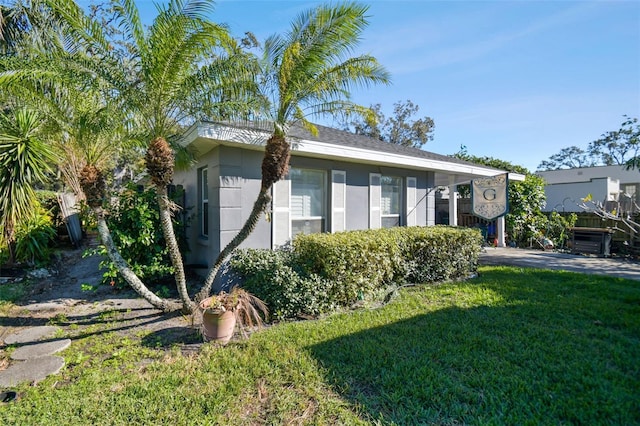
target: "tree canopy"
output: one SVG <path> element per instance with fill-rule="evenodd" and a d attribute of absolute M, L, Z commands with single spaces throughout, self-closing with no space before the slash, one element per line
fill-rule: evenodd
<path fill-rule="evenodd" d="M 419 148 L 433 139 L 435 124 L 432 118 L 427 116 L 417 119 L 412 118 L 419 112 L 419 107 L 410 100 L 394 102 L 393 116 L 387 117 L 383 114 L 381 104 L 371 105 L 366 114 L 354 116 L 350 115 L 346 116 L 342 125 L 344 129 L 354 133 L 371 137 L 383 141 L 399 145 Z"/>
<path fill-rule="evenodd" d="M 539 171 L 598 166 L 625 165 L 630 168 L 638 167 L 640 163 L 639 157 L 640 151 L 640 125 L 637 118 L 632 118 L 625 115 L 620 129 L 602 134 L 600 138 L 589 143 L 586 149 L 575 146 L 566 147 L 562 149 L 547 160 L 541 162 L 538 167 Z"/>

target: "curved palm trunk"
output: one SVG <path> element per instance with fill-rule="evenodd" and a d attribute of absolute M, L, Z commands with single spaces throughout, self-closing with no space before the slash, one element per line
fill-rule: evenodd
<path fill-rule="evenodd" d="M 206 278 L 202 289 L 197 295 L 196 300 L 198 301 L 208 297 L 215 279 L 220 269 L 226 260 L 254 230 L 260 217 L 266 210 L 271 200 L 270 191 L 274 183 L 283 178 L 287 173 L 290 154 L 290 146 L 287 142 L 283 133 L 276 131 L 268 140 L 265 147 L 265 152 L 262 163 L 262 179 L 261 188 L 254 204 L 251 212 L 244 225 L 238 233 L 219 254 L 214 264 L 211 268 Z"/>
<path fill-rule="evenodd" d="M 147 288 L 137 276 L 130 268 L 126 261 L 122 257 L 118 251 L 113 241 L 104 216 L 100 209 L 95 209 L 98 231 L 102 241 L 106 248 L 108 256 L 116 266 L 119 272 L 125 279 L 130 286 L 143 298 L 156 308 L 166 312 L 170 312 L 178 309 L 177 305 L 165 299 L 160 298 Z"/>
<path fill-rule="evenodd" d="M 271 200 L 270 192 L 271 186 L 266 188 L 262 187 L 249 216 L 242 228 L 238 233 L 219 254 L 214 264 L 209 271 L 204 283 L 203 287 L 196 297 L 198 301 L 208 297 L 215 279 L 220 269 L 226 260 L 254 230 L 260 218 L 261 214 L 265 211 Z"/>
<path fill-rule="evenodd" d="M 194 302 L 189 297 L 186 284 L 186 280 L 183 261 L 175 234 L 173 226 L 171 211 L 171 203 L 168 199 L 166 187 L 156 185 L 156 190 L 159 207 L 161 225 L 174 270 L 174 275 L 178 292 L 182 303 L 182 308 L 185 313 L 191 313 L 195 307 Z"/>

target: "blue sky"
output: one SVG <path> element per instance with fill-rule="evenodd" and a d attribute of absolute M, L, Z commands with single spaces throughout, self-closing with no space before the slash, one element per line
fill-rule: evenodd
<path fill-rule="evenodd" d="M 373 54 L 392 74 L 393 85 L 353 93 L 353 100 L 364 105 L 380 103 L 387 116 L 391 114 L 394 102 L 408 99 L 420 106 L 419 116 L 431 116 L 436 124 L 434 139 L 423 148 L 441 154 L 453 154 L 464 144 L 471 155 L 496 157 L 535 170 L 541 161 L 565 147 L 575 145 L 584 148 L 603 133 L 620 127 L 624 114 L 640 118 L 640 1 L 402 1 L 364 1 L 369 7 L 370 24 L 363 36 L 359 53 Z M 315 1 L 219 0 L 212 21 L 227 24 L 233 34 L 239 36 L 250 30 L 262 41 L 272 33 L 286 31 L 290 22 L 300 12 L 320 3 Z M 151 2 L 139 1 L 139 5 L 150 6 Z"/>

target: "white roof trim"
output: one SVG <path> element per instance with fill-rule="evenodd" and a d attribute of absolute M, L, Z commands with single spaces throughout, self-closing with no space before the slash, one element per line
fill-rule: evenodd
<path fill-rule="evenodd" d="M 292 154 L 304 155 L 319 158 L 328 158 L 351 162 L 383 164 L 389 166 L 441 172 L 449 174 L 459 174 L 477 176 L 493 176 L 501 172 L 498 170 L 477 165 L 470 165 L 424 158 L 341 145 L 303 139 L 291 140 L 292 146 Z M 246 148 L 249 147 L 262 148 L 270 135 L 270 131 L 236 127 L 215 123 L 198 123 L 193 125 L 182 137 L 181 144 L 187 146 L 194 144 L 197 150 L 200 146 L 206 145 L 208 149 L 216 146 L 209 141 L 214 141 L 222 145 L 242 145 Z M 509 179 L 519 181 L 524 180 L 524 175 L 509 172 Z"/>

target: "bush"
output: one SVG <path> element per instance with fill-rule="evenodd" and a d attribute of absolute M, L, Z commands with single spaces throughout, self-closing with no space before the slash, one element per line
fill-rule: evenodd
<path fill-rule="evenodd" d="M 554 242 L 556 248 L 564 248 L 569 237 L 570 233 L 570 228 L 574 227 L 577 221 L 577 215 L 574 213 L 564 216 L 554 211 L 548 215 L 548 218 L 546 232 L 546 236 Z"/>
<path fill-rule="evenodd" d="M 300 235 L 293 241 L 294 249 L 300 262 L 300 267 L 309 274 L 315 274 L 336 284 L 331 299 L 341 306 L 348 306 L 360 300 L 391 283 L 403 268 L 400 245 L 396 234 L 387 230 L 373 230 L 371 231 L 355 231 L 332 234 L 320 234 Z"/>
<path fill-rule="evenodd" d="M 48 263 L 50 259 L 52 243 L 55 241 L 56 231 L 54 227 L 52 218 L 48 211 L 38 205 L 33 214 L 18 223 L 16 227 L 15 240 L 15 260 L 19 262 L 25 262 L 39 266 Z"/>
<path fill-rule="evenodd" d="M 58 194 L 53 191 L 42 190 L 38 190 L 35 192 L 37 200 L 40 204 L 49 214 L 52 219 L 53 226 L 56 228 L 64 224 L 60 207 L 58 200 Z"/>
<path fill-rule="evenodd" d="M 361 300 L 373 298 L 386 290 L 390 285 L 408 282 L 418 283 L 442 281 L 466 277 L 476 271 L 482 238 L 479 230 L 447 227 L 404 227 L 398 228 L 325 234 L 299 235 L 294 241 L 292 250 L 240 250 L 231 260 L 230 264 L 233 271 L 239 273 L 244 279 L 243 286 L 266 302 L 275 318 L 289 318 L 301 315 L 316 315 L 340 307 L 348 307 Z"/>
<path fill-rule="evenodd" d="M 398 239 L 402 247 L 402 258 L 404 263 L 405 281 L 413 283 L 421 283 L 443 281 L 465 278 L 476 272 L 478 259 L 482 242 L 482 236 L 479 230 L 468 228 L 456 228 L 441 226 L 429 227 L 396 228 L 390 231 L 399 233 Z M 397 276 L 395 280 L 400 280 L 401 276 Z"/>
<path fill-rule="evenodd" d="M 304 316 L 314 316 L 331 311 L 335 306 L 329 297 L 331 285 L 330 281 L 321 279 L 318 275 L 308 275 L 300 269 L 294 253 L 289 250 L 269 250 L 248 249 L 237 251 L 230 260 L 232 271 L 241 275 L 243 279 L 242 287 L 261 299 L 266 303 L 273 318 L 278 319 L 294 318 Z"/>
<path fill-rule="evenodd" d="M 130 184 L 121 192 L 117 196 L 117 201 L 113 203 L 107 218 L 107 223 L 111 231 L 114 242 L 123 257 L 138 276 L 149 284 L 155 283 L 165 279 L 173 273 L 173 269 L 166 246 L 160 223 L 159 209 L 157 204 L 155 191 L 151 189 L 139 191 L 134 184 Z M 107 270 L 103 275 L 103 283 L 108 283 L 120 288 L 127 286 L 126 282 L 119 274 L 114 264 L 108 259 L 101 263 L 100 267 Z M 179 223 L 174 222 L 174 228 L 180 243 L 184 248 L 186 239 L 183 226 Z M 103 245 L 96 252 L 106 256 L 106 250 Z"/>

